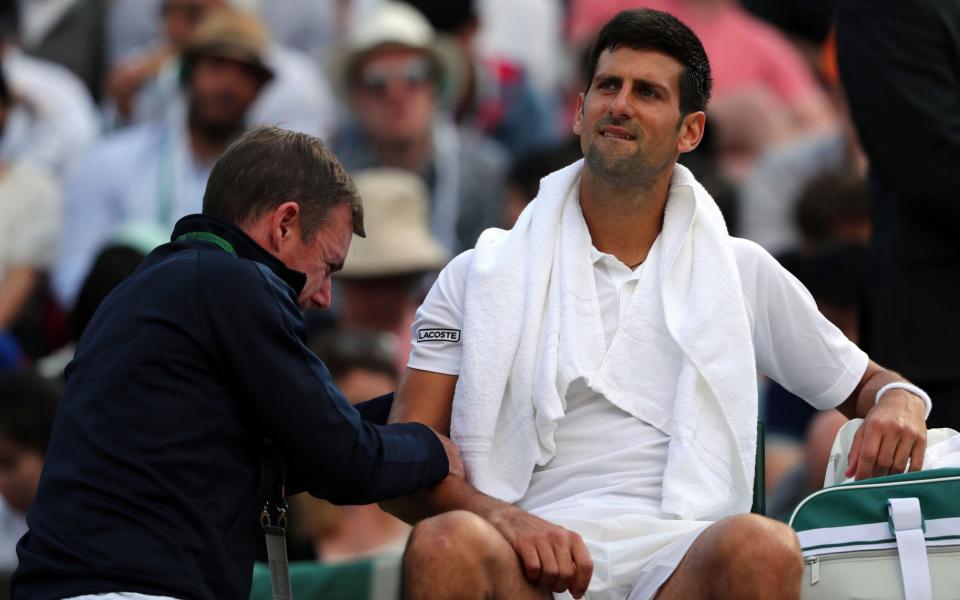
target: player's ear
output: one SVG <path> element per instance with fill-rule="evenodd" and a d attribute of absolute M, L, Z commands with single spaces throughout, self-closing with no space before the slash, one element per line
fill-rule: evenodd
<path fill-rule="evenodd" d="M 579 136 L 582 132 L 582 125 L 585 97 L 585 93 L 579 93 L 577 103 L 577 108 L 575 113 L 575 117 L 572 129 L 574 134 Z"/>
<path fill-rule="evenodd" d="M 695 111 L 684 116 L 681 121 L 680 128 L 680 134 L 677 145 L 678 152 L 682 154 L 694 150 L 699 144 L 702 139 L 704 132 L 706 116 L 703 111 Z"/>

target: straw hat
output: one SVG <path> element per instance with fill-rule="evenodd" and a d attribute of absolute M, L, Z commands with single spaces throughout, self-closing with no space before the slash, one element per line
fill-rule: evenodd
<path fill-rule="evenodd" d="M 450 40 L 437 36 L 429 21 L 415 8 L 408 4 L 390 0 L 385 0 L 374 9 L 348 33 L 346 41 L 335 56 L 331 64 L 332 79 L 337 93 L 345 99 L 351 83 L 351 78 L 359 62 L 367 54 L 380 48 L 403 48 L 423 51 L 431 60 L 437 72 L 437 82 L 441 100 L 446 101 L 456 96 L 466 81 L 463 60 Z"/>
<path fill-rule="evenodd" d="M 428 214 L 429 194 L 425 185 L 419 177 L 409 172 L 391 168 L 379 168 L 361 172 L 353 179 L 363 203 L 366 238 L 355 237 L 340 275 L 347 278 L 373 278 L 440 270 L 450 258 L 449 253 L 430 231 Z"/>
<path fill-rule="evenodd" d="M 222 9 L 215 11 L 202 21 L 184 49 L 182 61 L 183 67 L 182 78 L 186 79 L 193 64 L 198 57 L 207 56 L 225 58 L 245 63 L 255 68 L 266 82 L 275 75 L 266 62 L 266 53 L 269 42 L 269 36 L 265 28 L 255 16 L 249 13 L 228 9 Z"/>

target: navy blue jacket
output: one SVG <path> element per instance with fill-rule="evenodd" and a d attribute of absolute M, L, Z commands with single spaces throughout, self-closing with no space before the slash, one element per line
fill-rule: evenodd
<path fill-rule="evenodd" d="M 107 297 L 87 328 L 67 372 L 66 394 L 59 410 L 35 502 L 28 513 L 29 533 L 18 543 L 19 566 L 12 583 L 14 598 L 41 599 L 120 591 L 198 599 L 248 598 L 255 551 L 264 543 L 258 516 L 279 480 L 276 455 L 286 463 L 288 493 L 304 490 L 337 503 L 362 504 L 406 494 L 441 481 L 449 467 L 441 442 L 421 424 L 382 425 L 363 420 L 364 409 L 383 420 L 389 405 L 351 406 L 331 382 L 328 370 L 304 343 L 304 321 L 296 301 L 306 276 L 287 268 L 236 227 L 197 215 L 179 221 L 171 242 L 150 253 L 136 272 Z"/>

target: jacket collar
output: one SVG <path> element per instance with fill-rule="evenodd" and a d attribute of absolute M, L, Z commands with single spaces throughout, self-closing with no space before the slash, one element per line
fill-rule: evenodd
<path fill-rule="evenodd" d="M 266 266 L 275 274 L 292 287 L 299 297 L 306 282 L 306 275 L 302 272 L 291 269 L 261 246 L 236 225 L 214 218 L 198 214 L 194 214 L 181 218 L 176 224 L 171 238 L 171 242 L 184 241 L 197 241 L 209 243 L 239 257 L 256 261 Z"/>

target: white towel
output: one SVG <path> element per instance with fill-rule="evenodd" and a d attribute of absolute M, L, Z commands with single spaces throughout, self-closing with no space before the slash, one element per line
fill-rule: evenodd
<path fill-rule="evenodd" d="M 545 465 L 554 454 L 553 432 L 564 413 L 565 388 L 577 377 L 620 408 L 671 433 L 663 484 L 663 511 L 685 519 L 709 520 L 750 509 L 755 455 L 757 404 L 755 359 L 740 279 L 726 229 L 715 203 L 684 166 L 675 166 L 662 232 L 647 259 L 656 295 L 632 299 L 608 351 L 605 346 L 590 257 L 591 242 L 577 203 L 582 161 L 544 178 L 538 195 L 510 231 L 487 230 L 478 241 L 467 278 L 464 311 L 463 360 L 453 406 L 452 437 L 460 446 L 472 483 L 483 492 L 512 503 L 524 495 L 535 464 Z M 666 344 L 679 348 L 683 357 L 669 381 L 645 362 L 641 349 L 656 352 Z M 649 385 L 668 386 L 675 391 L 671 411 L 648 401 Z M 657 310 L 663 327 L 651 327 Z"/>
<path fill-rule="evenodd" d="M 925 451 L 923 467 L 924 470 L 945 468 L 960 468 L 960 437 L 955 430 L 947 430 L 952 432 L 952 436 L 931 445 Z"/>

